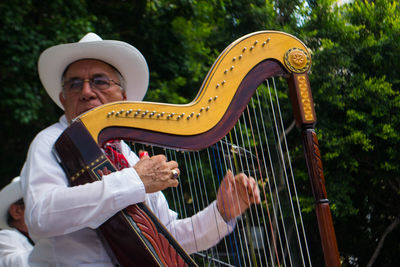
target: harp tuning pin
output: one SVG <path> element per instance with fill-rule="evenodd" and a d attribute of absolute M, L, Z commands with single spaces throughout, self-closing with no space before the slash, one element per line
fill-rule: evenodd
<path fill-rule="evenodd" d="M 107 113 L 107 117 L 109 117 L 113 115 L 114 113 L 114 111 L 109 112 Z"/>
<path fill-rule="evenodd" d="M 208 111 L 210 108 L 208 105 L 205 110 Z"/>
<path fill-rule="evenodd" d="M 227 74 L 228 72 L 227 68 L 226 70 L 225 68 L 224 74 Z"/>
<path fill-rule="evenodd" d="M 201 113 L 204 109 L 204 107 L 201 107 L 200 110 Z"/>
<path fill-rule="evenodd" d="M 218 83 L 216 86 L 217 90 L 218 89 L 220 85 Z"/>
<path fill-rule="evenodd" d="M 242 50 L 242 52 L 245 52 L 247 49 L 247 47 L 244 47 Z"/>
<path fill-rule="evenodd" d="M 239 60 L 242 59 L 243 56 L 241 55 L 239 55 Z"/>
<path fill-rule="evenodd" d="M 222 82 L 222 84 L 223 86 L 226 82 L 224 79 Z"/>
<path fill-rule="evenodd" d="M 201 114 L 199 113 L 195 116 L 198 118 L 199 118 Z"/>
<path fill-rule="evenodd" d="M 191 118 L 194 114 L 194 112 L 193 112 L 190 114 Z"/>
<path fill-rule="evenodd" d="M 160 115 L 162 118 L 164 116 L 165 112 L 161 112 Z"/>
<path fill-rule="evenodd" d="M 235 62 L 236 61 L 236 57 L 233 57 L 232 61 Z"/>
<path fill-rule="evenodd" d="M 254 46 L 251 46 L 250 49 L 251 52 L 254 48 Z"/>
<path fill-rule="evenodd" d="M 254 46 L 258 44 L 258 40 L 257 39 L 254 43 Z"/>
<path fill-rule="evenodd" d="M 212 101 L 212 97 L 211 96 L 208 100 L 208 102 L 211 102 Z"/>
<path fill-rule="evenodd" d="M 159 118 L 161 117 L 161 114 L 157 114 L 156 117 Z"/>
<path fill-rule="evenodd" d="M 234 66 L 231 66 L 230 68 L 231 72 L 234 68 Z"/>
<path fill-rule="evenodd" d="M 214 99 L 214 101 L 218 99 L 218 96 L 215 96 Z"/>

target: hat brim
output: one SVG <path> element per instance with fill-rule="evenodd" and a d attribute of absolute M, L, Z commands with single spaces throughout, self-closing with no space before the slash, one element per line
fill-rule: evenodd
<path fill-rule="evenodd" d="M 139 101 L 143 99 L 147 91 L 149 79 L 149 70 L 145 59 L 141 53 L 134 47 L 127 43 L 113 40 L 103 40 L 99 41 L 70 43 L 54 46 L 47 49 L 39 56 L 38 67 L 39 76 L 45 89 L 54 102 L 61 108 L 64 109 L 59 99 L 59 94 L 62 90 L 62 75 L 68 65 L 76 61 L 84 59 L 95 59 L 100 60 L 109 64 L 116 68 L 121 74 L 125 81 L 125 89 L 127 96 L 127 100 L 135 101 Z"/>
<path fill-rule="evenodd" d="M 4 187 L 0 192 L 0 228 L 3 229 L 10 229 L 10 227 L 7 223 L 7 217 L 9 208 L 11 204 L 15 203 L 15 202 L 23 197 L 21 188 L 20 183 L 20 179 L 21 178 L 17 177 L 13 179 L 11 183 Z"/>

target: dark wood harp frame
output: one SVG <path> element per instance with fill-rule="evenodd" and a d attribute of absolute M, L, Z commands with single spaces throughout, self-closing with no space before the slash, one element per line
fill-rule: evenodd
<path fill-rule="evenodd" d="M 303 43 L 296 38 L 286 33 L 270 31 L 262 31 L 249 34 L 235 41 L 222 52 L 210 70 L 195 100 L 187 105 L 176 105 L 146 102 L 123 102 L 111 103 L 94 109 L 82 115 L 64 132 L 55 145 L 56 154 L 68 176 L 72 185 L 83 184 L 101 179 L 96 171 L 106 166 L 111 170 L 115 169 L 98 147 L 110 139 L 122 139 L 179 150 L 198 150 L 211 146 L 227 134 L 239 118 L 256 89 L 266 79 L 273 76 L 286 76 L 296 124 L 301 131 L 306 162 L 313 193 L 316 203 L 316 212 L 326 266 L 340 266 L 339 254 L 328 200 L 326 192 L 318 141 L 314 128 L 316 117 L 307 74 L 311 64 L 311 60 L 308 50 Z M 101 235 L 119 263 L 123 266 L 190 266 L 195 265 L 192 260 L 157 221 L 156 217 L 141 204 L 137 204 L 119 212 L 100 227 Z M 131 255 L 141 252 L 141 257 Z M 136 240 L 132 241 L 130 231 Z"/>

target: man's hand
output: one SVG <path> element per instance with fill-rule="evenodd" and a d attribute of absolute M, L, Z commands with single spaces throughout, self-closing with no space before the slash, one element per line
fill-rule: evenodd
<path fill-rule="evenodd" d="M 163 190 L 169 187 L 177 187 L 179 183 L 177 179 L 174 176 L 172 170 L 176 170 L 178 177 L 180 172 L 178 168 L 178 163 L 175 161 L 166 161 L 166 157 L 163 155 L 158 155 L 150 157 L 145 153 L 140 160 L 134 167 L 139 176 L 144 184 L 146 193 L 151 193 Z"/>
<path fill-rule="evenodd" d="M 224 220 L 227 222 L 241 214 L 254 203 L 259 204 L 260 202 L 260 196 L 259 189 L 256 182 L 253 177 L 248 177 L 242 173 L 239 174 L 234 177 L 232 172 L 229 169 L 226 175 L 220 185 L 217 196 L 217 207 Z"/>
<path fill-rule="evenodd" d="M 105 175 L 107 175 L 111 173 L 110 169 L 109 171 L 107 167 L 104 167 L 103 170 L 97 170 L 97 172 L 100 176 L 101 177 Z"/>

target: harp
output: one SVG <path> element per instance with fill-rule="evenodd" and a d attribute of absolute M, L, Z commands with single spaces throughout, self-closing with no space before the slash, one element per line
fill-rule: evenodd
<path fill-rule="evenodd" d="M 132 266 L 136 263 L 157 266 L 199 265 L 224 266 L 312 266 L 312 256 L 308 247 L 289 151 L 290 143 L 295 139 L 303 145 L 305 163 L 311 185 L 325 266 L 340 266 L 338 249 L 329 204 L 327 197 L 317 136 L 314 129 L 316 116 L 307 73 L 310 69 L 311 59 L 308 49 L 300 40 L 286 33 L 273 31 L 261 31 L 246 35 L 230 44 L 219 56 L 208 73 L 195 99 L 190 104 L 180 105 L 146 102 L 115 102 L 98 107 L 82 115 L 64 132 L 55 145 L 56 153 L 73 186 L 98 180 L 97 169 L 105 166 L 113 168 L 99 148 L 109 139 L 121 139 L 134 141 L 133 150 L 144 148 L 153 154 L 164 153 L 168 158 L 180 162 L 181 174 L 180 186 L 165 193 L 171 200 L 170 204 L 179 214 L 189 216 L 208 205 L 216 191 L 220 180 L 227 169 L 248 174 L 256 179 L 262 196 L 262 204 L 252 207 L 237 219 L 235 230 L 215 247 L 188 256 L 164 227 L 157 224 L 157 215 L 138 204 L 129 212 L 122 210 L 100 227 L 101 234 L 121 265 Z M 145 256 L 129 259 L 128 252 L 115 248 L 117 242 Z M 294 120 L 300 132 L 295 138 L 289 138 L 287 116 L 290 122 Z M 130 241 L 116 217 L 120 217 L 125 227 L 130 229 L 139 241 Z M 155 243 L 148 238 L 148 228 L 159 238 Z M 284 112 L 279 97 L 291 103 Z M 142 228 L 143 219 L 152 222 L 150 227 Z"/>

